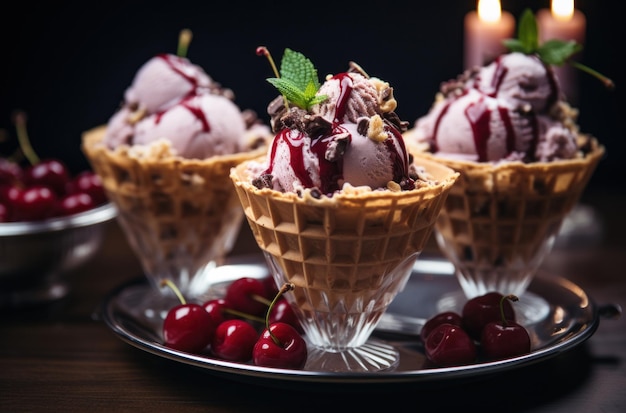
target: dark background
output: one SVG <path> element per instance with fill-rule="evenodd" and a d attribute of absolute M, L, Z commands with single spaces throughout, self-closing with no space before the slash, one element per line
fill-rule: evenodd
<path fill-rule="evenodd" d="M 304 2 L 268 1 L 262 2 L 222 1 L 187 2 L 125 1 L 112 0 L 100 2 L 68 1 L 44 2 L 3 2 L 1 9 L 0 128 L 5 138 L 15 142 L 15 132 L 11 118 L 12 111 L 19 109 L 27 112 L 29 133 L 34 147 L 41 157 L 56 157 L 65 160 L 73 172 L 89 167 L 80 149 L 80 134 L 89 128 L 105 123 L 117 108 L 136 70 L 153 55 L 163 52 L 175 53 L 180 29 L 189 27 L 195 34 L 187 56 L 206 70 L 213 79 L 234 90 L 239 107 L 255 109 L 261 118 L 267 122 L 266 105 L 277 93 L 264 79 L 274 76 L 266 59 L 256 56 L 255 50 L 258 45 L 268 46 L 278 64 L 285 46 L 304 53 L 317 67 L 320 77 L 345 70 L 349 60 L 357 61 L 369 74 L 387 80 L 394 88 L 400 117 L 411 123 L 428 110 L 441 82 L 457 76 L 463 69 L 463 19 L 466 13 L 476 8 L 475 0 L 451 0 L 404 2 L 383 1 L 373 2 Z M 607 155 L 595 173 L 587 192 L 598 190 L 623 191 L 623 166 L 626 108 L 624 57 L 625 47 L 624 1 L 579 0 L 574 3 L 587 17 L 586 45 L 580 61 L 614 79 L 617 88 L 608 92 L 596 78 L 579 73 L 579 122 L 581 129 L 598 137 L 607 146 Z M 502 0 L 502 7 L 518 18 L 525 7 L 535 10 L 551 6 L 549 0 L 536 1 Z M 5 153 L 10 142 L 0 144 Z"/>

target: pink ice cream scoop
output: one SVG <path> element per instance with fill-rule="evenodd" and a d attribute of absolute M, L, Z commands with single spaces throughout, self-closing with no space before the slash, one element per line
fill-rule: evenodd
<path fill-rule="evenodd" d="M 268 187 L 285 192 L 298 192 L 303 189 L 317 189 L 320 194 L 331 196 L 347 183 L 353 186 L 367 186 L 374 190 L 384 188 L 392 180 L 404 189 L 413 188 L 414 182 L 410 176 L 409 157 L 401 133 L 406 124 L 399 121 L 393 112 L 397 103 L 388 84 L 375 78 L 370 78 L 356 72 L 344 72 L 328 78 L 320 88 L 317 94 L 327 96 L 326 100 L 307 111 L 293 107 L 288 110 L 283 106 L 271 114 L 276 134 L 265 164 L 259 165 L 255 172 L 258 176 L 254 185 Z"/>
<path fill-rule="evenodd" d="M 457 80 L 444 83 L 438 98 L 428 113 L 417 120 L 413 129 L 404 136 L 414 142 L 427 145 L 430 151 L 446 157 L 484 162 L 513 161 L 517 160 L 527 162 L 573 158 L 577 153 L 576 134 L 570 111 L 566 110 L 558 98 L 560 93 L 557 80 L 551 68 L 542 63 L 536 56 L 519 53 L 510 53 L 499 57 L 493 62 L 475 72 L 467 72 Z"/>
<path fill-rule="evenodd" d="M 176 155 L 186 158 L 203 159 L 212 156 L 236 153 L 249 149 L 258 142 L 252 142 L 254 133 L 260 139 L 269 134 L 269 127 L 256 123 L 256 114 L 246 111 L 245 115 L 233 101 L 234 95 L 230 89 L 223 88 L 209 77 L 202 68 L 191 63 L 188 59 L 170 54 L 159 54 L 144 63 L 136 73 L 131 84 L 125 92 L 123 106 L 109 119 L 105 137 L 105 144 L 112 149 L 122 145 L 147 145 L 162 139 L 169 142 Z"/>
<path fill-rule="evenodd" d="M 202 68 L 191 63 L 188 59 L 170 54 L 159 54 L 147 61 L 137 72 L 130 86 L 124 93 L 125 104 L 138 110 L 144 110 L 150 114 L 156 113 L 167 109 L 178 103 L 182 99 L 188 96 L 194 95 L 200 91 L 209 89 L 213 81 Z"/>
<path fill-rule="evenodd" d="M 246 127 L 238 107 L 230 100 L 222 96 L 206 94 L 189 96 L 165 111 L 144 118 L 135 124 L 134 137 L 134 144 L 145 145 L 161 139 L 169 140 L 177 155 L 187 158 L 196 158 L 201 159 L 219 155 L 231 154 L 241 151 L 243 147 Z M 177 137 L 171 140 L 167 137 Z"/>

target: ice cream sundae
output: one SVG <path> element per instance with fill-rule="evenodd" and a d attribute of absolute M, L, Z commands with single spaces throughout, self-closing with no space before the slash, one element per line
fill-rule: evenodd
<path fill-rule="evenodd" d="M 343 351 L 364 345 L 382 314 L 406 281 L 417 258 L 430 234 L 440 208 L 457 176 L 451 169 L 430 161 L 414 163 L 405 146 L 401 133 L 408 126 L 395 115 L 396 101 L 389 83 L 368 75 L 354 62 L 347 71 L 330 76 L 320 86 L 313 64 L 300 53 L 286 48 L 281 65 L 281 73 L 268 80 L 283 94 L 270 103 L 268 111 L 275 136 L 265 157 L 242 163 L 231 174 L 250 226 L 278 284 L 293 283 L 295 287 L 287 296 L 297 313 L 308 339 L 317 349 L 342 355 L 333 362 L 326 355 L 322 358 L 324 365 L 311 368 L 334 369 L 338 371 L 387 368 L 397 361 L 393 352 L 380 352 L 381 365 L 373 366 L 366 360 L 361 360 L 358 352 L 348 353 Z M 309 355 L 309 368 L 316 359 L 314 355 Z M 267 54 L 266 49 L 260 48 L 260 54 Z"/>
<path fill-rule="evenodd" d="M 205 292 L 210 279 L 200 276 L 220 262 L 233 246 L 243 218 L 243 213 L 229 176 L 230 167 L 264 153 L 271 129 L 257 120 L 255 112 L 241 111 L 234 101 L 234 93 L 213 80 L 203 69 L 181 56 L 169 54 L 160 54 L 151 58 L 139 69 L 124 96 L 123 104 L 105 126 L 100 126 L 84 134 L 82 147 L 93 168 L 100 176 L 109 197 L 119 209 L 119 219 L 131 245 L 136 251 L 149 278 L 158 290 L 162 279 L 171 279 L 189 299 Z"/>
<path fill-rule="evenodd" d="M 557 47 L 566 52 L 578 50 L 573 43 L 555 41 L 541 45 L 531 42 L 537 29 L 533 14 L 527 10 L 520 23 L 520 40 L 511 38 L 508 44 L 512 50 L 483 67 L 468 70 L 456 79 L 443 83 L 430 111 L 416 120 L 414 127 L 403 135 L 416 157 L 436 160 L 461 173 L 440 215 L 436 227 L 436 235 L 443 252 L 456 265 L 458 278 L 467 296 L 471 298 L 491 291 L 519 295 L 525 292 L 538 266 L 549 251 L 564 218 L 578 201 L 597 164 L 603 155 L 604 149 L 593 136 L 581 132 L 577 123 L 578 112 L 566 102 L 553 69 L 553 56 L 567 57 L 568 53 L 550 54 L 548 49 Z"/>

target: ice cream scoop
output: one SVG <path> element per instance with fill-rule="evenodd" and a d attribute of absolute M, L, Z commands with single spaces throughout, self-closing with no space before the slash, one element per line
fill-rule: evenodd
<path fill-rule="evenodd" d="M 189 159 L 204 159 L 212 156 L 230 154 L 248 150 L 259 144 L 248 133 L 252 126 L 259 127 L 256 119 L 248 119 L 234 102 L 234 93 L 216 82 L 200 67 L 192 63 L 186 58 L 169 54 L 158 54 L 142 65 L 135 75 L 131 84 L 125 91 L 122 107 L 110 118 L 104 139 L 105 144 L 112 150 L 122 145 L 148 145 L 161 139 L 169 143 L 176 155 Z M 254 129 L 261 141 L 269 135 L 269 128 L 263 124 L 264 130 Z"/>
<path fill-rule="evenodd" d="M 207 94 L 199 94 L 182 99 L 178 104 L 163 112 L 151 115 L 140 120 L 135 126 L 133 144 L 147 145 L 160 139 L 169 140 L 177 155 L 187 158 L 207 158 L 212 156 L 230 154 L 242 151 L 244 146 L 246 125 L 239 109 L 232 101 L 222 96 Z"/>
<path fill-rule="evenodd" d="M 269 110 L 276 134 L 265 165 L 257 166 L 257 184 L 285 192 L 296 192 L 306 189 L 315 190 L 320 194 L 331 196 L 348 184 L 355 187 L 365 186 L 371 189 L 386 189 L 392 181 L 399 189 L 413 189 L 416 173 L 410 166 L 409 155 L 402 136 L 407 124 L 399 120 L 394 111 L 397 105 L 393 95 L 393 90 L 388 83 L 376 78 L 370 78 L 355 65 L 350 70 L 328 77 L 316 93 L 321 101 L 306 110 L 298 107 L 286 107 L 281 97 L 272 104 Z"/>
<path fill-rule="evenodd" d="M 151 113 L 161 112 L 175 105 L 182 99 L 211 88 L 213 81 L 202 68 L 190 62 L 187 58 L 170 54 L 158 54 L 143 64 L 137 72 L 131 84 L 124 93 L 125 103 L 131 107 Z"/>
<path fill-rule="evenodd" d="M 457 79 L 444 83 L 429 113 L 417 119 L 413 129 L 404 136 L 414 144 L 425 146 L 429 151 L 445 157 L 483 162 L 514 161 L 532 162 L 574 158 L 577 153 L 577 128 L 575 124 L 577 113 L 565 102 L 559 99 L 559 85 L 551 67 L 542 62 L 537 56 L 515 52 L 500 56 L 490 64 L 476 71 L 467 71 Z"/>

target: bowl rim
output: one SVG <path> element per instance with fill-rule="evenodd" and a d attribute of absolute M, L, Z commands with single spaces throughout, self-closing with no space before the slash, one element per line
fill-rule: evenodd
<path fill-rule="evenodd" d="M 35 234 L 88 226 L 105 222 L 117 217 L 117 209 L 111 201 L 87 211 L 86 211 L 67 216 L 51 218 L 39 221 L 8 222 L 4 223 L 0 223 L 0 237 Z"/>

